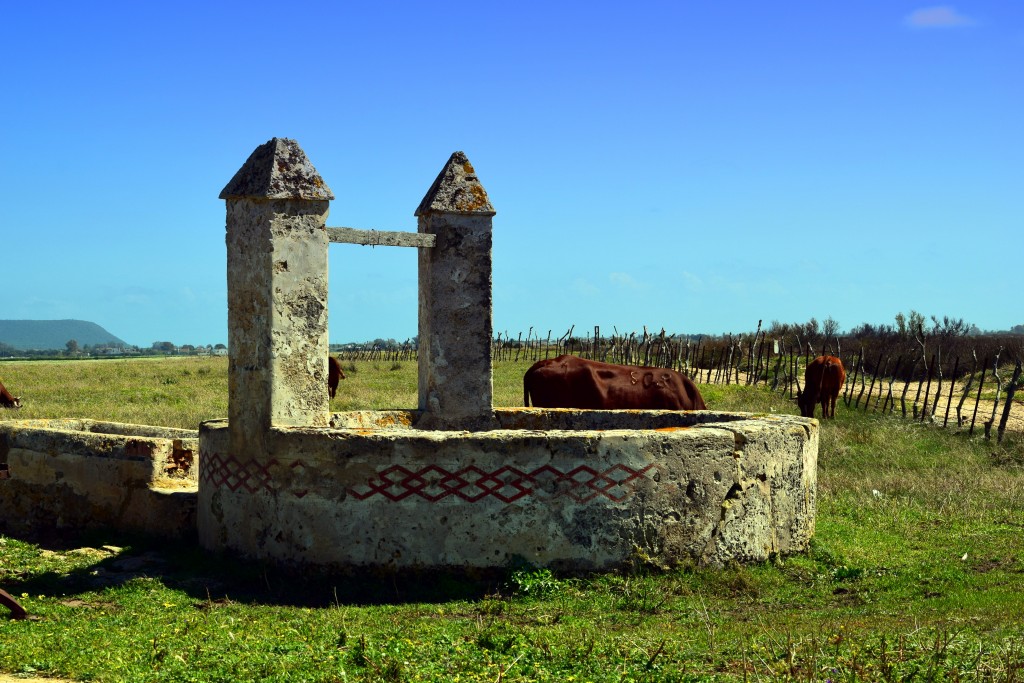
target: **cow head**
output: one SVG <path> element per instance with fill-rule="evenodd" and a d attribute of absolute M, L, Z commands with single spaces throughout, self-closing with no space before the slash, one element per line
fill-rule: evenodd
<path fill-rule="evenodd" d="M 813 417 L 816 403 L 815 399 L 802 390 L 797 392 L 796 401 L 800 409 L 801 415 L 804 417 Z"/>

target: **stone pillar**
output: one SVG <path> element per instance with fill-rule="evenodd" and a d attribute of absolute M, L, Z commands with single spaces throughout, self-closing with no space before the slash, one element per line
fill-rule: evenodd
<path fill-rule="evenodd" d="M 422 412 L 419 426 L 432 429 L 493 429 L 491 345 L 492 331 L 492 217 L 496 213 L 464 152 L 454 152 L 415 212 L 418 219 L 418 232 L 436 235 L 436 246 L 419 250 L 419 407 Z"/>
<path fill-rule="evenodd" d="M 289 138 L 274 138 L 257 148 L 220 194 L 227 208 L 226 242 L 227 246 L 230 450 L 235 457 L 260 456 L 265 452 L 265 435 L 271 426 L 325 426 L 329 424 L 329 399 L 327 391 L 328 326 L 327 297 L 328 238 L 325 226 L 332 194 L 297 143 Z"/>

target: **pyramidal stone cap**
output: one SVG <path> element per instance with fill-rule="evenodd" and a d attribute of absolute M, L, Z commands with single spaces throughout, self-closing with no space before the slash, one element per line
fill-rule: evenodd
<path fill-rule="evenodd" d="M 220 199 L 236 198 L 334 200 L 334 195 L 294 139 L 275 137 L 256 148 L 219 195 Z"/>
<path fill-rule="evenodd" d="M 430 213 L 479 214 L 492 216 L 496 213 L 485 190 L 479 180 L 473 167 L 464 152 L 458 151 L 453 153 L 421 202 L 414 215 L 418 217 Z"/>

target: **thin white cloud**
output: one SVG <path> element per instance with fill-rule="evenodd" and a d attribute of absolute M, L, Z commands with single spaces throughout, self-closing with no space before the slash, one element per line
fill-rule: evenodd
<path fill-rule="evenodd" d="M 124 293 L 117 296 L 116 299 L 117 303 L 129 306 L 150 306 L 153 302 L 150 296 L 145 294 L 133 293 Z"/>
<path fill-rule="evenodd" d="M 704 283 L 700 277 L 687 271 L 682 271 L 682 278 L 684 283 L 684 287 L 689 291 L 694 292 L 699 292 L 705 290 Z"/>
<path fill-rule="evenodd" d="M 612 283 L 620 287 L 636 290 L 644 288 L 643 286 L 635 280 L 632 276 L 627 273 L 619 272 L 613 272 L 608 276 Z"/>
<path fill-rule="evenodd" d="M 592 296 L 600 294 L 600 290 L 586 279 L 578 278 L 573 281 L 572 290 L 581 295 Z"/>
<path fill-rule="evenodd" d="M 918 29 L 947 28 L 974 26 L 977 22 L 973 19 L 960 13 L 953 7 L 947 5 L 942 5 L 917 9 L 906 16 L 904 21 L 907 26 Z"/>

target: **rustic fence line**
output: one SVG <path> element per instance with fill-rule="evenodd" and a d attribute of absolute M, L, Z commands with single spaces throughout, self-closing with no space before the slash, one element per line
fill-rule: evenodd
<path fill-rule="evenodd" d="M 947 376 L 943 371 L 943 363 L 936 352 L 929 356 L 919 355 L 908 365 L 903 365 L 903 356 L 898 356 L 892 374 L 885 372 L 892 358 L 887 356 L 881 370 L 867 368 L 859 356 L 843 391 L 844 404 L 856 410 L 894 413 L 898 409 L 902 417 L 908 418 L 908 396 L 912 393 L 909 409 L 909 418 L 922 422 L 929 421 L 947 427 L 954 409 L 953 421 L 956 426 L 967 429 L 969 435 L 974 435 L 983 401 L 992 400 L 992 405 L 987 419 L 981 415 L 985 438 L 990 439 L 995 428 L 997 442 L 1002 442 L 1014 405 L 1016 392 L 1021 386 L 1022 361 L 1018 357 L 1007 362 L 998 351 L 994 356 L 986 356 L 979 365 L 976 354 L 972 354 L 972 370 L 960 375 L 961 359 L 958 355 L 952 360 L 952 370 Z M 990 399 L 982 397 L 987 377 L 989 384 L 994 383 L 994 393 Z M 973 407 L 964 408 L 966 402 L 973 397 Z M 914 373 L 919 364 L 925 371 Z M 1006 372 L 1011 372 L 1011 378 L 1005 379 Z M 860 391 L 856 391 L 859 377 Z M 878 392 L 873 391 L 877 381 Z M 900 374 L 901 366 L 907 369 Z M 898 391 L 892 390 L 895 383 Z"/>
<path fill-rule="evenodd" d="M 331 352 L 339 359 L 344 362 L 354 361 L 395 362 L 418 362 L 418 351 L 416 346 L 409 341 L 400 345 L 388 347 L 349 348 Z"/>
<path fill-rule="evenodd" d="M 574 337 L 575 325 L 557 337 L 550 329 L 544 335 L 531 328 L 524 334 L 497 333 L 491 345 L 492 360 L 531 363 L 566 353 L 611 363 L 675 368 L 701 384 L 727 384 L 763 385 L 792 399 L 802 390 L 804 369 L 811 358 L 824 353 L 841 357 L 848 372 L 841 397 L 847 407 L 856 410 L 898 414 L 905 418 L 949 426 L 952 411 L 954 424 L 972 434 L 980 427 L 986 439 L 1003 439 L 1022 377 L 1020 349 L 1009 355 L 1003 345 L 984 349 L 981 363 L 975 349 L 966 347 L 960 337 L 955 345 L 926 337 L 881 341 L 829 336 L 804 339 L 797 335 L 772 337 L 759 320 L 756 332 L 717 336 L 652 334 L 646 327 L 640 332 L 603 334 L 599 326 Z M 346 350 L 337 354 L 340 359 L 386 362 L 417 361 L 416 345 L 409 342 L 391 347 Z M 983 401 L 992 400 L 991 410 L 979 415 Z M 986 386 L 995 395 L 982 394 Z"/>

